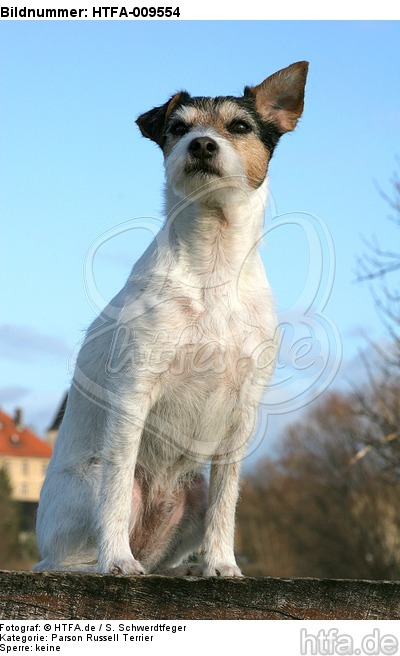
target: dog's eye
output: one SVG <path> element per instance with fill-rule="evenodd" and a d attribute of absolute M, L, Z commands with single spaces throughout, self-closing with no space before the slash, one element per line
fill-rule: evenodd
<path fill-rule="evenodd" d="M 251 127 L 246 121 L 242 120 L 234 120 L 228 127 L 229 131 L 234 134 L 246 134 L 252 131 Z"/>
<path fill-rule="evenodd" d="M 180 121 L 175 121 L 170 127 L 170 133 L 174 136 L 182 136 L 187 133 L 189 128 L 188 127 L 184 122 Z"/>

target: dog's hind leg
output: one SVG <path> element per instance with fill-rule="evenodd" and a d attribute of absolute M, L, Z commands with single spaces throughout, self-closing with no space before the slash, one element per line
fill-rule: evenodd
<path fill-rule="evenodd" d="M 53 561 L 48 558 L 46 558 L 41 561 L 32 567 L 33 571 L 61 572 L 70 571 L 78 572 L 93 573 L 97 572 L 98 566 L 97 562 L 68 562 L 70 561 L 62 562 L 58 563 Z"/>

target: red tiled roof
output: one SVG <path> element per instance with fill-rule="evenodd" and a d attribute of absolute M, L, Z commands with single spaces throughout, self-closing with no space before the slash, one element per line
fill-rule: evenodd
<path fill-rule="evenodd" d="M 50 458 L 52 451 L 50 445 L 43 441 L 30 430 L 22 426 L 17 428 L 13 419 L 4 412 L 0 410 L 0 456 L 34 457 L 43 458 Z"/>

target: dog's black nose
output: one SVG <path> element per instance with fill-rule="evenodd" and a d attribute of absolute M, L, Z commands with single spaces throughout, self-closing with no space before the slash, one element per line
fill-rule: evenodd
<path fill-rule="evenodd" d="M 189 151 L 192 156 L 199 159 L 207 159 L 213 157 L 218 149 L 218 145 L 216 141 L 209 137 L 197 137 L 191 141 L 189 145 Z"/>

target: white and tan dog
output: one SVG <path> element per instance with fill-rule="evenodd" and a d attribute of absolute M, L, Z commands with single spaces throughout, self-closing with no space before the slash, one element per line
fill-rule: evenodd
<path fill-rule="evenodd" d="M 121 574 L 162 573 L 241 576 L 234 554 L 234 522 L 241 459 L 255 427 L 257 406 L 273 368 L 277 349 L 276 318 L 270 290 L 257 249 L 262 230 L 267 191 L 266 177 L 269 160 L 281 135 L 294 128 L 302 112 L 308 64 L 300 61 L 272 75 L 258 86 L 245 88 L 243 97 L 192 97 L 186 92 L 177 93 L 167 103 L 140 116 L 137 122 L 142 133 L 163 148 L 166 173 L 166 221 L 163 229 L 134 267 L 126 285 L 91 326 L 79 354 L 65 413 L 41 494 L 37 520 L 37 538 L 43 560 L 34 567 L 40 570 L 77 570 Z M 203 553 L 202 565 L 181 564 L 187 556 L 198 549 Z M 208 484 L 203 469 L 211 462 Z"/>

